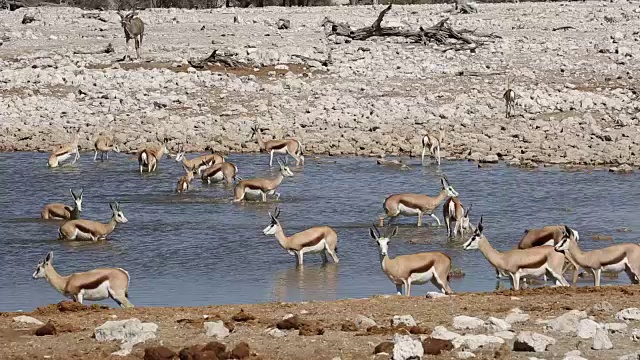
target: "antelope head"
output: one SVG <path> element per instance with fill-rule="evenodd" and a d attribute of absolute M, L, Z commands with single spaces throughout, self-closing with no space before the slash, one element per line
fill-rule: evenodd
<path fill-rule="evenodd" d="M 269 214 L 271 221 L 269 225 L 264 229 L 263 230 L 263 234 L 266 235 L 271 235 L 275 234 L 277 230 L 280 225 L 278 219 L 278 218 L 280 214 L 280 210 L 277 206 L 273 214 L 270 211 Z"/>
<path fill-rule="evenodd" d="M 381 234 L 378 228 L 374 225 L 369 230 L 370 237 L 376 241 L 378 245 L 380 252 L 380 256 L 388 256 L 388 244 L 391 238 L 397 234 L 398 228 L 396 225 L 390 233 L 390 227 L 386 227 L 384 234 Z"/>
<path fill-rule="evenodd" d="M 555 250 L 560 252 L 564 251 L 569 250 L 570 243 L 571 241 L 575 241 L 577 242 L 579 240 L 579 236 L 576 230 L 574 230 L 569 227 L 565 225 L 562 238 L 555 246 Z"/>
<path fill-rule="evenodd" d="M 70 192 L 74 200 L 75 205 L 78 211 L 82 211 L 83 191 L 83 189 L 81 189 L 79 194 L 77 194 L 71 189 L 70 188 Z"/>
<path fill-rule="evenodd" d="M 480 220 L 473 234 L 469 240 L 463 244 L 463 249 L 466 250 L 471 250 L 478 249 L 479 247 L 479 243 L 482 238 L 484 238 L 482 220 L 483 222 L 483 217 L 481 216 Z"/>
<path fill-rule="evenodd" d="M 441 177 L 442 190 L 446 191 L 448 197 L 456 197 L 460 194 L 449 184 L 447 177 L 444 174 L 442 178 Z"/>
<path fill-rule="evenodd" d="M 183 151 L 183 147 L 184 146 L 180 145 L 177 153 L 175 157 L 175 161 L 180 162 L 184 160 L 185 158 L 186 152 Z"/>
<path fill-rule="evenodd" d="M 46 266 L 51 264 L 51 262 L 53 258 L 53 252 L 49 252 L 45 258 L 45 259 L 38 262 L 36 269 L 32 275 L 33 280 L 34 279 L 45 278 L 46 276 Z"/>
<path fill-rule="evenodd" d="M 463 216 L 461 220 L 461 225 L 463 230 L 466 230 L 470 228 L 471 226 L 469 218 L 469 214 L 472 208 L 472 203 L 468 208 L 464 209 Z"/>
<path fill-rule="evenodd" d="M 286 157 L 284 161 L 283 161 L 280 159 L 278 159 L 279 167 L 280 165 L 280 170 L 281 174 L 285 177 L 290 177 L 294 176 L 294 175 L 290 169 L 287 164 L 287 159 Z"/>
<path fill-rule="evenodd" d="M 120 206 L 118 202 L 110 203 L 110 207 L 112 211 L 113 215 L 113 217 L 117 223 L 124 223 L 128 222 L 128 220 L 124 215 L 120 208 Z"/>

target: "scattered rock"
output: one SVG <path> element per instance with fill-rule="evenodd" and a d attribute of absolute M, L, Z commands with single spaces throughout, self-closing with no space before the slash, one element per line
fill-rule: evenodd
<path fill-rule="evenodd" d="M 588 316 L 585 311 L 572 310 L 556 318 L 549 320 L 546 327 L 547 329 L 564 333 L 574 333 L 577 331 L 577 327 L 580 320 L 584 319 Z"/>
<path fill-rule="evenodd" d="M 319 321 L 304 321 L 299 329 L 299 335 L 304 336 L 308 336 L 323 335 L 325 331 L 323 327 Z"/>
<path fill-rule="evenodd" d="M 577 336 L 583 339 L 588 339 L 592 338 L 595 334 L 598 327 L 601 325 L 590 319 L 581 319 L 577 327 Z"/>
<path fill-rule="evenodd" d="M 640 360 L 640 352 L 636 352 L 636 353 L 629 354 L 618 357 L 618 360 Z"/>
<path fill-rule="evenodd" d="M 556 344 L 556 339 L 541 334 L 528 331 L 524 331 L 519 333 L 517 337 L 513 347 L 513 351 L 536 352 L 542 352 L 547 350 L 548 346 Z"/>
<path fill-rule="evenodd" d="M 611 312 L 614 310 L 612 305 L 608 302 L 607 301 L 603 301 L 603 302 L 596 304 L 591 307 L 591 311 L 596 312 Z"/>
<path fill-rule="evenodd" d="M 90 307 L 80 303 L 73 301 L 68 300 L 58 303 L 58 310 L 61 312 L 74 312 L 85 311 L 90 309 Z"/>
<path fill-rule="evenodd" d="M 287 334 L 283 331 L 279 329 L 275 328 L 270 328 L 272 329 L 267 329 L 266 331 L 270 336 L 275 337 L 277 338 L 286 336 Z"/>
<path fill-rule="evenodd" d="M 172 360 L 178 357 L 178 354 L 166 347 L 162 346 L 155 347 L 151 347 L 145 348 L 144 353 L 143 360 Z"/>
<path fill-rule="evenodd" d="M 640 309 L 638 308 L 628 308 L 618 312 L 616 315 L 616 319 L 623 321 L 636 321 L 640 320 Z"/>
<path fill-rule="evenodd" d="M 528 314 L 523 313 L 511 313 L 506 316 L 505 321 L 510 324 L 511 324 L 529 321 L 530 317 Z"/>
<path fill-rule="evenodd" d="M 636 328 L 637 329 L 633 329 L 632 332 L 631 336 L 632 340 L 637 342 L 640 341 L 640 329 Z"/>
<path fill-rule="evenodd" d="M 279 19 L 277 22 L 277 28 L 280 30 L 290 29 L 291 25 L 290 20 L 286 19 Z"/>
<path fill-rule="evenodd" d="M 468 351 L 462 351 L 457 353 L 457 358 L 460 359 L 467 359 L 474 358 L 477 356 L 473 353 Z"/>
<path fill-rule="evenodd" d="M 249 346 L 246 342 L 239 342 L 234 348 L 231 353 L 231 358 L 234 359 L 245 359 L 249 358 L 251 354 Z"/>
<path fill-rule="evenodd" d="M 22 315 L 15 317 L 14 317 L 12 321 L 27 324 L 39 325 L 43 325 L 45 324 L 41 321 L 35 318 L 29 316 Z"/>
<path fill-rule="evenodd" d="M 365 316 L 361 315 L 357 315 L 354 321 L 356 326 L 360 329 L 365 330 L 370 327 L 375 326 L 376 326 L 376 322 L 373 320 Z"/>
<path fill-rule="evenodd" d="M 396 327 L 402 325 L 409 327 L 417 325 L 414 319 L 411 315 L 395 315 L 392 320 L 391 323 L 393 327 Z"/>
<path fill-rule="evenodd" d="M 479 318 L 462 315 L 454 317 L 453 322 L 453 327 L 458 330 L 475 329 L 484 326 L 485 322 Z"/>
<path fill-rule="evenodd" d="M 286 330 L 299 329 L 301 326 L 301 322 L 296 314 L 286 318 L 278 322 L 276 325 L 277 328 L 282 330 Z"/>
<path fill-rule="evenodd" d="M 504 320 L 497 318 L 493 317 L 489 317 L 486 323 L 486 327 L 491 330 L 494 331 L 506 331 L 511 329 L 511 324 Z"/>
<path fill-rule="evenodd" d="M 494 336 L 482 335 L 484 334 L 476 335 L 470 335 L 466 335 L 460 336 L 452 340 L 452 342 L 455 348 L 462 348 L 466 349 L 470 351 L 474 351 L 479 348 L 484 347 L 488 345 L 495 344 L 502 344 L 505 342 L 504 339 Z"/>
<path fill-rule="evenodd" d="M 147 340 L 155 338 L 158 327 L 155 323 L 142 323 L 138 318 L 131 318 L 133 319 L 114 321 L 108 321 L 95 329 L 94 334 L 97 341 L 108 341 L 117 340 L 121 342 L 121 350 L 113 354 L 120 356 L 125 356 L 129 354 L 135 344 L 142 343 Z"/>
<path fill-rule="evenodd" d="M 225 359 L 229 357 L 224 355 L 226 355 L 226 345 L 223 344 L 216 341 L 214 341 L 204 345 L 194 345 L 183 349 L 179 352 L 179 356 L 180 360 L 212 360 Z"/>
<path fill-rule="evenodd" d="M 218 339 L 223 339 L 227 337 L 230 333 L 229 329 L 225 326 L 224 322 L 220 320 L 216 321 L 210 322 L 204 322 L 204 327 L 206 335 L 210 337 L 215 337 Z"/>
<path fill-rule="evenodd" d="M 348 332 L 353 332 L 358 331 L 358 327 L 355 322 L 348 320 L 341 324 L 341 331 Z"/>
<path fill-rule="evenodd" d="M 613 240 L 613 237 L 609 235 L 608 235 L 597 234 L 592 236 L 592 240 L 601 241 L 609 241 Z"/>
<path fill-rule="evenodd" d="M 605 329 L 601 327 L 598 327 L 595 333 L 593 340 L 592 350 L 608 350 L 614 347 L 610 340 Z"/>
<path fill-rule="evenodd" d="M 394 344 L 393 351 L 393 360 L 410 360 L 421 359 L 424 353 L 422 343 L 418 340 L 413 339 L 411 336 L 405 335 L 395 334 L 393 340 Z"/>
<path fill-rule="evenodd" d="M 376 346 L 374 350 L 374 354 L 384 353 L 391 354 L 393 353 L 394 343 L 392 342 L 382 342 Z"/>
<path fill-rule="evenodd" d="M 451 331 L 447 330 L 445 327 L 441 326 L 436 326 L 432 332 L 431 335 L 432 338 L 446 340 L 452 340 L 461 336 L 461 335 Z"/>
<path fill-rule="evenodd" d="M 506 340 L 510 340 L 514 338 L 515 338 L 516 334 L 512 331 L 500 331 L 494 333 L 493 336 L 496 336 Z"/>
<path fill-rule="evenodd" d="M 239 312 L 232 317 L 232 320 L 238 322 L 245 322 L 253 320 L 257 319 L 256 318 L 256 317 L 252 315 L 245 312 L 244 311 L 242 308 Z"/>
<path fill-rule="evenodd" d="M 625 323 L 607 323 L 609 324 L 605 324 L 605 329 L 609 331 L 608 332 L 612 334 L 621 333 L 626 333 L 627 331 L 628 325 Z"/>
<path fill-rule="evenodd" d="M 451 351 L 454 347 L 451 341 L 447 340 L 437 339 L 429 337 L 423 340 L 422 345 L 424 350 L 424 354 L 431 355 L 440 355 L 444 351 Z"/>
<path fill-rule="evenodd" d="M 56 335 L 57 331 L 54 325 L 49 321 L 48 323 L 42 326 L 35 330 L 35 335 L 38 336 Z"/>
<path fill-rule="evenodd" d="M 440 292 L 427 292 L 426 294 L 426 298 L 434 299 L 441 298 L 449 297 L 450 296 Z"/>

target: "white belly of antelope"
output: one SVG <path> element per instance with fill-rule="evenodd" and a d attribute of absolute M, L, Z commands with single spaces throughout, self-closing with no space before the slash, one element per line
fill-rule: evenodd
<path fill-rule="evenodd" d="M 73 238 L 70 240 L 92 240 L 93 238 L 91 234 L 89 233 L 85 233 L 77 229 L 76 228 Z"/>
<path fill-rule="evenodd" d="M 412 284 L 422 284 L 426 283 L 430 281 L 434 275 L 434 272 L 432 267 L 429 271 L 422 273 L 415 273 L 411 274 L 410 278 Z"/>
<path fill-rule="evenodd" d="M 412 208 L 406 206 L 402 204 L 399 204 L 398 206 L 398 210 L 399 210 L 401 215 L 406 216 L 417 216 L 420 210 Z"/>
<path fill-rule="evenodd" d="M 305 254 L 308 253 L 318 253 L 323 252 L 326 246 L 326 242 L 325 239 L 322 239 L 319 243 L 313 246 L 302 248 L 301 252 Z"/>
<path fill-rule="evenodd" d="M 608 266 L 603 266 L 601 270 L 604 271 L 614 272 L 618 273 L 624 271 L 628 262 L 628 260 L 625 256 L 620 262 L 614 264 L 606 265 Z"/>
<path fill-rule="evenodd" d="M 518 270 L 518 273 L 522 276 L 541 276 L 546 274 L 546 271 L 547 267 L 545 263 L 542 267 L 536 268 L 522 268 Z"/>
<path fill-rule="evenodd" d="M 66 154 L 58 156 L 57 158 L 58 162 L 62 162 L 70 158 L 73 153 L 66 153 Z"/>
<path fill-rule="evenodd" d="M 273 149 L 272 152 L 276 154 L 286 154 L 287 152 L 287 146 L 282 147 L 284 148 L 278 149 Z"/>
<path fill-rule="evenodd" d="M 257 199 L 257 198 L 261 199 L 262 197 L 263 191 L 258 189 L 246 189 L 245 194 L 245 198 L 253 199 Z"/>
<path fill-rule="evenodd" d="M 223 180 L 224 176 L 222 172 L 223 171 L 220 171 L 214 174 L 214 175 L 209 177 L 210 182 L 211 180 L 215 181 L 219 181 Z"/>
<path fill-rule="evenodd" d="M 83 300 L 97 301 L 106 299 L 110 296 L 108 291 L 109 287 L 109 281 L 105 281 L 96 288 L 94 289 L 82 289 L 83 295 Z"/>

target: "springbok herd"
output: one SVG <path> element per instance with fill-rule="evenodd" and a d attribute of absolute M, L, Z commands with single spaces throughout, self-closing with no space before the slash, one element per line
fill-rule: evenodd
<path fill-rule="evenodd" d="M 377 242 L 382 270 L 396 286 L 398 294 L 410 295 L 412 284 L 423 284 L 430 281 L 444 294 L 453 293 L 448 284 L 451 260 L 446 254 L 436 251 L 389 257 L 388 244 L 398 229 L 389 225 L 399 216 L 417 216 L 417 225 L 421 227 L 423 215 L 429 215 L 441 224 L 434 212 L 442 204 L 448 239 L 463 235 L 469 229 L 473 235 L 462 245 L 464 250 L 478 249 L 496 270 L 497 278 L 509 276 L 513 289 L 520 289 L 520 279 L 527 276 L 552 278 L 556 285 L 570 286 L 563 274 L 569 268 L 574 267 L 573 282 L 575 286 L 580 268 L 587 269 L 593 273 L 595 286 L 599 286 L 602 270 L 617 272 L 625 271 L 634 285 L 640 282 L 640 244 L 622 243 L 585 253 L 579 248 L 579 232 L 562 224 L 527 230 L 515 249 L 499 252 L 491 246 L 483 231 L 482 215 L 477 226 L 471 224 L 469 218 L 471 206 L 465 207 L 458 198 L 458 193 L 448 181 L 447 176 L 442 176 L 440 193 L 435 197 L 412 193 L 394 194 L 386 198 L 383 204 L 385 214 L 380 216 L 379 225 L 383 227 L 386 219 L 391 220 L 382 233 L 375 224 L 369 229 L 370 236 Z M 236 165 L 225 161 L 224 156 L 213 153 L 188 160 L 181 145 L 176 154 L 169 154 L 168 138 L 159 139 L 158 147 L 141 149 L 136 152 L 140 173 L 156 171 L 159 162 L 165 153 L 181 162 L 186 174 L 178 180 L 177 192 L 187 192 L 195 174 L 199 174 L 204 182 L 223 182 L 234 187 L 234 202 L 253 200 L 266 201 L 268 195 L 280 196 L 276 191 L 283 179 L 294 175 L 287 165 L 286 156 L 296 159 L 296 165 L 304 165 L 303 145 L 298 140 L 290 139 L 264 141 L 258 127 L 253 127 L 252 132 L 261 150 L 269 153 L 271 167 L 274 154 L 284 154 L 285 160 L 278 160 L 280 171 L 276 178 L 240 179 L 237 175 L 238 169 Z M 61 277 L 52 266 L 53 253 L 49 253 L 38 265 L 33 278 L 46 278 L 57 291 L 81 303 L 85 300 L 97 301 L 110 297 L 123 307 L 133 306 L 127 298 L 129 281 L 129 274 L 121 268 L 102 268 Z M 62 204 L 46 204 L 41 213 L 42 219 L 64 221 L 59 229 L 59 240 L 96 241 L 104 239 L 113 232 L 117 224 L 128 222 L 117 202 L 111 203 L 112 217 L 107 224 L 79 218 L 82 208 L 83 190 L 78 193 L 71 191 L 74 202 L 73 208 Z M 302 266 L 304 253 L 320 253 L 324 262 L 330 257 L 337 263 L 338 234 L 329 226 L 313 227 L 287 237 L 279 220 L 280 211 L 277 207 L 274 213 L 269 213 L 270 223 L 263 231 L 263 235 L 274 235 L 282 248 L 297 257 L 297 263 Z M 58 146 L 51 154 L 48 162 L 50 167 L 56 167 L 65 160 L 72 158 L 71 165 L 79 158 L 78 142 L 79 130 L 71 143 Z M 422 141 L 423 148 L 422 163 L 427 152 L 440 164 L 440 148 L 445 134 L 440 128 L 438 137 L 425 135 Z M 102 134 L 95 141 L 94 162 L 101 154 L 101 161 L 110 151 L 119 152 L 112 136 Z"/>

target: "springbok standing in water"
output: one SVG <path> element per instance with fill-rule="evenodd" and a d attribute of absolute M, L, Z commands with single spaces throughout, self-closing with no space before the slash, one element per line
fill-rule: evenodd
<path fill-rule="evenodd" d="M 336 233 L 331 227 L 323 226 L 313 227 L 288 237 L 284 233 L 283 227 L 278 219 L 280 212 L 279 208 L 276 208 L 274 213 L 269 213 L 272 222 L 263 230 L 263 235 L 274 235 L 281 246 L 291 254 L 295 254 L 298 261 L 298 265 L 303 265 L 303 257 L 305 253 L 320 253 L 322 257 L 323 263 L 327 263 L 327 254 L 329 254 L 335 263 L 340 262 L 336 254 L 338 238 Z"/>
<path fill-rule="evenodd" d="M 626 272 L 632 284 L 640 284 L 640 245 L 633 243 L 623 243 L 614 245 L 600 249 L 585 252 L 581 250 L 576 240 L 575 235 L 569 227 L 565 227 L 562 240 L 555 245 L 555 249 L 560 252 L 569 253 L 576 263 L 581 267 L 592 272 L 594 277 L 594 286 L 600 286 L 601 273 L 603 270 L 618 273 L 624 271 Z"/>
<path fill-rule="evenodd" d="M 261 178 L 248 179 L 239 181 L 234 188 L 234 202 L 239 202 L 245 199 L 246 195 L 250 195 L 252 197 L 261 197 L 262 201 L 266 202 L 267 195 L 275 195 L 279 200 L 280 194 L 276 192 L 277 187 L 280 185 L 284 177 L 292 177 L 294 175 L 286 164 L 286 159 L 284 163 L 278 159 L 278 162 L 280 167 L 280 171 L 276 178 L 271 179 Z"/>
<path fill-rule="evenodd" d="M 224 156 L 212 152 L 211 154 L 204 155 L 198 156 L 190 160 L 186 158 L 186 153 L 181 145 L 175 158 L 176 162 L 181 162 L 185 167 L 195 172 L 199 175 L 201 175 L 202 171 L 207 168 L 213 165 L 219 164 L 225 162 Z"/>
<path fill-rule="evenodd" d="M 80 218 L 80 214 L 82 210 L 83 193 L 83 189 L 81 189 L 79 194 L 76 194 L 71 188 L 70 191 L 74 201 L 74 207 L 72 208 L 64 204 L 60 203 L 53 203 L 45 205 L 41 212 L 41 218 L 45 220 L 75 220 Z"/>
<path fill-rule="evenodd" d="M 441 161 L 440 154 L 440 150 L 445 136 L 444 127 L 441 125 L 439 128 L 439 136 L 437 137 L 431 134 L 426 134 L 422 139 L 422 145 L 423 147 L 421 159 L 421 163 L 424 167 L 424 162 L 425 156 L 428 150 L 431 156 L 433 156 L 436 160 L 439 167 Z"/>
<path fill-rule="evenodd" d="M 71 240 L 96 241 L 104 239 L 115 230 L 116 225 L 119 223 L 126 223 L 128 221 L 121 210 L 118 201 L 109 205 L 112 211 L 112 217 L 109 222 L 105 224 L 95 221 L 83 219 L 73 220 L 64 223 L 59 229 L 59 240 Z"/>
<path fill-rule="evenodd" d="M 381 235 L 375 224 L 369 231 L 371 237 L 377 242 L 380 253 L 380 260 L 382 269 L 387 276 L 396 286 L 397 294 L 402 295 L 404 286 L 404 294 L 410 297 L 411 287 L 412 284 L 423 284 L 430 281 L 442 292 L 446 294 L 452 294 L 453 292 L 449 286 L 448 281 L 451 268 L 451 258 L 442 252 L 427 252 L 405 255 L 401 255 L 394 258 L 389 258 L 388 248 L 388 244 L 391 238 L 397 234 L 397 225 L 389 235 L 389 227 L 385 230 L 385 234 Z"/>
<path fill-rule="evenodd" d="M 442 188 L 438 196 L 434 197 L 421 194 L 408 193 L 396 194 L 392 195 L 385 199 L 383 206 L 386 214 L 380 217 L 380 226 L 384 226 L 384 222 L 385 218 L 394 218 L 400 215 L 407 216 L 418 216 L 417 226 L 422 226 L 422 215 L 429 215 L 435 219 L 440 226 L 442 224 L 434 212 L 447 197 L 457 197 L 459 194 L 449 183 L 446 177 L 441 177 Z"/>
<path fill-rule="evenodd" d="M 470 208 L 465 208 L 460 201 L 460 200 L 454 197 L 455 198 L 448 198 L 443 205 L 443 216 L 446 228 L 447 228 L 447 237 L 452 238 L 459 234 L 464 237 L 464 231 L 470 228 L 471 226 L 469 219 L 469 214 L 473 205 L 468 206 Z M 451 221 L 454 221 L 454 226 L 451 230 Z"/>
<path fill-rule="evenodd" d="M 72 142 L 62 145 L 57 146 L 54 150 L 50 155 L 48 161 L 49 167 L 53 168 L 58 167 L 60 163 L 68 159 L 72 156 L 74 156 L 74 158 L 70 164 L 74 164 L 78 160 L 80 156 L 79 151 L 79 144 L 78 146 L 80 136 L 79 134 L 80 130 L 80 126 L 76 133 Z"/>
<path fill-rule="evenodd" d="M 120 151 L 117 145 L 115 145 L 115 139 L 113 135 L 109 134 L 102 134 L 98 136 L 94 144 L 94 161 L 98 161 L 97 160 L 98 153 L 100 153 L 100 160 L 104 161 L 105 153 L 107 161 L 109 157 L 109 152 L 114 151 L 112 152 L 119 153 Z"/>
<path fill-rule="evenodd" d="M 162 141 L 156 136 L 157 140 L 161 142 L 161 145 L 154 149 L 150 148 L 146 148 L 138 152 L 138 156 L 139 168 L 141 174 L 145 168 L 149 172 L 156 171 L 158 162 L 164 154 L 169 152 L 168 147 L 167 149 L 168 139 L 165 137 Z"/>
<path fill-rule="evenodd" d="M 227 162 L 215 164 L 203 170 L 201 174 L 201 178 L 203 182 L 211 183 L 212 182 L 219 182 L 223 180 L 228 184 L 231 184 L 236 181 L 239 177 L 237 176 L 238 170 L 237 166 L 233 163 Z"/>
<path fill-rule="evenodd" d="M 296 161 L 296 166 L 304 163 L 303 147 L 299 140 L 294 139 L 274 140 L 264 141 L 261 134 L 260 130 L 257 125 L 251 128 L 252 132 L 252 137 L 255 136 L 261 151 L 270 153 L 270 160 L 269 165 L 271 168 L 274 154 L 283 154 L 292 156 Z"/>
<path fill-rule="evenodd" d="M 84 300 L 93 301 L 98 301 L 110 298 L 124 308 L 131 308 L 135 306 L 128 299 L 128 290 L 130 278 L 128 272 L 120 268 L 100 268 L 85 272 L 74 273 L 70 275 L 64 276 L 57 273 L 52 264 L 53 256 L 53 252 L 49 252 L 44 260 L 39 262 L 35 271 L 32 275 L 33 279 L 45 278 L 59 293 L 81 304 Z"/>

